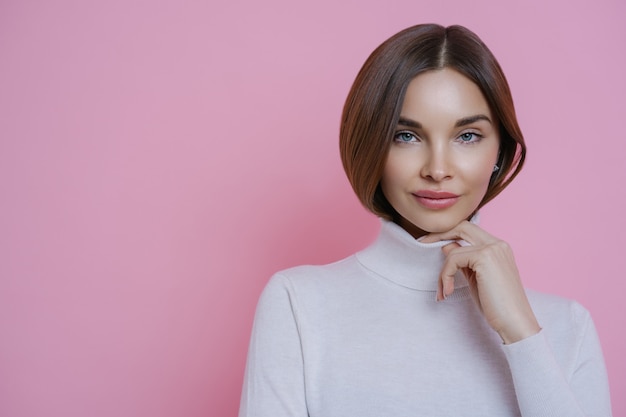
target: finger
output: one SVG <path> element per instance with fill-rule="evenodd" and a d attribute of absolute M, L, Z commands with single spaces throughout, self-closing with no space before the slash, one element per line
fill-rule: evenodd
<path fill-rule="evenodd" d="M 454 249 L 461 248 L 461 246 L 460 244 L 456 242 L 452 242 L 452 243 L 446 245 L 442 247 L 442 251 L 444 252 L 444 255 L 448 256 Z"/>
<path fill-rule="evenodd" d="M 441 248 L 447 258 L 451 253 L 457 256 L 461 255 L 470 256 L 474 256 L 477 250 L 476 246 L 461 246 L 458 242 L 453 242 Z M 467 267 L 459 268 L 462 271 L 466 278 L 470 279 L 470 275 L 473 271 Z"/>
<path fill-rule="evenodd" d="M 449 287 L 444 289 L 445 286 L 441 274 L 438 280 L 438 290 L 436 300 L 440 301 L 444 299 L 453 292 L 454 288 L 454 280 L 451 289 Z M 442 252 L 443 250 L 445 257 L 454 249 L 462 247 L 458 243 L 454 242 L 449 244 L 442 247 Z"/>
<path fill-rule="evenodd" d="M 420 242 L 425 243 L 432 243 L 444 240 L 463 240 L 472 245 L 481 245 L 498 240 L 478 226 L 467 221 L 463 221 L 449 231 L 429 234 L 420 239 Z"/>
<path fill-rule="evenodd" d="M 436 297 L 436 301 L 440 301 L 444 300 L 443 291 L 443 283 L 441 279 L 441 277 L 439 277 L 438 282 L 438 287 Z"/>
<path fill-rule="evenodd" d="M 442 290 L 442 298 L 445 298 L 454 292 L 455 275 L 460 269 L 468 279 L 469 275 L 473 273 L 472 260 L 475 255 L 475 249 L 468 247 L 461 247 L 456 242 L 445 247 L 448 253 L 440 274 L 440 279 Z M 453 246 L 457 244 L 457 248 Z"/>
<path fill-rule="evenodd" d="M 442 273 L 439 280 L 441 289 L 441 298 L 445 300 L 446 298 L 454 292 L 455 287 L 454 282 L 455 284 L 455 279 L 456 269 L 452 274 L 446 273 Z"/>
<path fill-rule="evenodd" d="M 456 273 L 459 269 L 465 276 L 469 280 L 472 273 L 471 269 L 467 267 L 460 267 L 454 270 L 451 269 L 448 275 L 441 274 L 438 282 L 439 284 L 440 294 L 437 298 L 439 300 L 444 299 L 454 291 L 455 287 L 454 285 Z M 451 253 L 456 255 L 463 254 L 467 256 L 476 252 L 476 248 L 472 246 L 461 246 L 458 242 L 453 242 L 442 247 L 445 256 L 448 257 Z"/>

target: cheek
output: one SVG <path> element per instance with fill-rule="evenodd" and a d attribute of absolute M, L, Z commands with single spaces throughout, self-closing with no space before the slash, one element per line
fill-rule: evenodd
<path fill-rule="evenodd" d="M 383 170 L 381 181 L 381 186 L 383 189 L 383 191 L 391 186 L 396 182 L 399 176 L 398 169 L 398 165 L 396 160 L 390 151 Z"/>
<path fill-rule="evenodd" d="M 390 190 L 397 181 L 396 176 L 392 169 L 387 165 L 384 170 L 380 182 L 380 184 L 383 194 L 388 197 Z"/>
<path fill-rule="evenodd" d="M 465 179 L 467 180 L 469 184 L 483 195 L 487 190 L 493 173 L 493 169 L 497 156 L 496 154 L 493 158 L 486 158 L 483 160 L 466 164 L 463 169 Z"/>
<path fill-rule="evenodd" d="M 393 188 L 404 187 L 409 180 L 415 175 L 415 162 L 405 153 L 393 152 L 393 149 L 388 155 L 381 179 L 381 186 L 384 192 Z"/>
<path fill-rule="evenodd" d="M 493 173 L 493 169 L 497 162 L 499 151 L 499 147 L 494 143 L 489 143 L 489 146 L 485 148 L 468 158 L 464 159 L 463 163 L 464 165 L 464 170 L 470 174 L 474 178 L 489 181 Z"/>
<path fill-rule="evenodd" d="M 474 175 L 474 177 L 477 183 L 484 184 L 485 187 L 487 187 L 491 179 L 493 172 L 493 166 L 489 165 L 485 168 L 481 167 L 481 169 L 476 171 Z"/>

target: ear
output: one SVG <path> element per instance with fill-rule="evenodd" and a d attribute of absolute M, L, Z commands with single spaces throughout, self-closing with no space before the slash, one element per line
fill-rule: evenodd
<path fill-rule="evenodd" d="M 499 175 L 503 170 L 503 160 L 501 152 L 501 147 L 498 151 L 498 153 L 495 165 L 494 165 L 492 174 L 490 180 L 490 186 L 495 182 Z"/>

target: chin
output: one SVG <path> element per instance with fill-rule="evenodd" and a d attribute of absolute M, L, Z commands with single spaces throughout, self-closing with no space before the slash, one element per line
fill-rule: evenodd
<path fill-rule="evenodd" d="M 402 217 L 399 223 L 405 230 L 417 238 L 430 233 L 442 233 L 451 230 L 463 221 L 468 219 L 471 215 L 470 213 L 467 217 L 454 216 L 454 218 L 438 219 L 413 219 L 416 221 Z"/>
<path fill-rule="evenodd" d="M 456 226 L 459 223 L 454 223 L 456 224 L 435 225 L 430 225 L 430 227 L 426 228 L 422 228 L 425 232 L 430 233 L 440 233 L 447 232 Z"/>

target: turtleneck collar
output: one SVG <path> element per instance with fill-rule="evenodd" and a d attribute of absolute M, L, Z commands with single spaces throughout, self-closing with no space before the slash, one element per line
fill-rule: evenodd
<path fill-rule="evenodd" d="M 400 226 L 393 222 L 381 219 L 382 226 L 378 237 L 370 246 L 356 254 L 357 259 L 364 267 L 385 278 L 399 285 L 416 290 L 437 292 L 438 280 L 445 257 L 441 248 L 453 241 L 443 241 L 432 243 L 422 243 L 414 238 Z M 455 277 L 455 289 L 469 286 L 462 273 L 458 272 Z M 471 221 L 476 222 L 476 215 Z"/>

